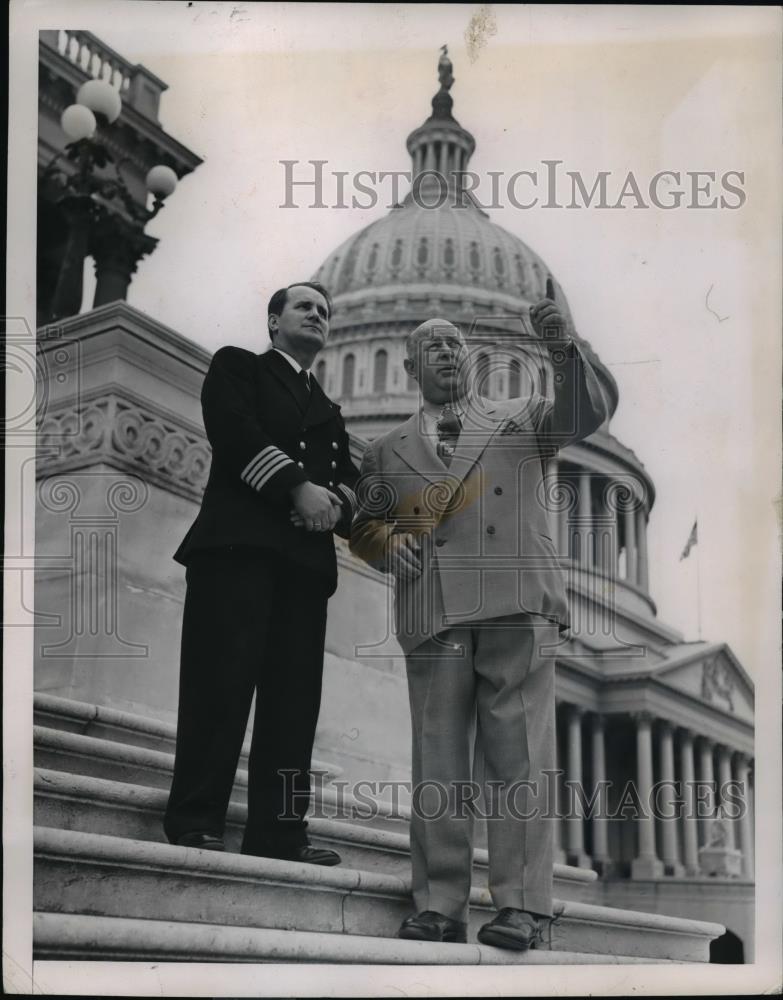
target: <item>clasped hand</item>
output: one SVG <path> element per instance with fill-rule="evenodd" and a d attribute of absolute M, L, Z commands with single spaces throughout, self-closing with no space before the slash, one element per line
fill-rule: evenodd
<path fill-rule="evenodd" d="M 386 543 L 387 569 L 400 579 L 405 580 L 412 580 L 421 575 L 422 570 L 420 541 L 411 533 L 391 534 Z"/>
<path fill-rule="evenodd" d="M 295 487 L 291 492 L 294 507 L 290 515 L 291 522 L 297 527 L 303 528 L 308 531 L 324 532 L 333 530 L 342 516 L 342 501 L 337 495 L 326 488 L 308 481 Z"/>

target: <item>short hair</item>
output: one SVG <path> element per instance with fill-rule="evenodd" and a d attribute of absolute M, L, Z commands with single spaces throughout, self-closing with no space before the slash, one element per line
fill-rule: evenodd
<path fill-rule="evenodd" d="M 273 314 L 279 316 L 281 315 L 287 301 L 289 290 L 296 287 L 307 287 L 312 289 L 324 297 L 327 305 L 327 312 L 328 318 L 331 318 L 332 310 L 332 303 L 331 298 L 326 288 L 318 282 L 312 281 L 298 281 L 278 290 L 271 296 L 268 306 L 268 315 Z"/>

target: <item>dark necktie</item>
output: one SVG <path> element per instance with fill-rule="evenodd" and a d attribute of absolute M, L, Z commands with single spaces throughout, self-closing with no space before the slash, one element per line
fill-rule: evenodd
<path fill-rule="evenodd" d="M 438 439 L 437 452 L 444 464 L 448 467 L 451 462 L 462 427 L 459 415 L 451 408 L 445 405 L 438 419 L 436 426 Z"/>
<path fill-rule="evenodd" d="M 302 369 L 299 373 L 299 378 L 303 384 L 304 390 L 307 396 L 309 396 L 311 389 L 309 374 L 306 370 Z"/>

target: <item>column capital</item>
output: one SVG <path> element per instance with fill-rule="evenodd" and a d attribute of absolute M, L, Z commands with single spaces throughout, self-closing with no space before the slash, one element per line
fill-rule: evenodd
<path fill-rule="evenodd" d="M 681 743 L 688 742 L 692 744 L 697 737 L 697 736 L 689 727 L 678 725 L 676 728 L 676 733 Z"/>
<path fill-rule="evenodd" d="M 591 724 L 594 729 L 604 729 L 607 721 L 607 713 L 599 710 L 591 712 Z"/>
<path fill-rule="evenodd" d="M 585 714 L 586 710 L 583 706 L 572 702 L 566 703 L 566 711 L 571 719 L 581 719 Z"/>
<path fill-rule="evenodd" d="M 703 735 L 698 735 L 697 738 L 699 742 L 700 746 L 702 750 L 714 750 L 716 743 L 714 739 L 710 737 Z"/>
<path fill-rule="evenodd" d="M 631 718 L 637 723 L 637 726 L 642 725 L 652 725 L 655 721 L 656 718 L 650 710 L 639 710 L 630 713 Z"/>
<path fill-rule="evenodd" d="M 657 726 L 660 732 L 664 734 L 672 734 L 675 728 L 671 720 L 664 718 L 660 718 L 657 722 Z"/>
<path fill-rule="evenodd" d="M 754 758 L 751 754 L 745 751 L 737 750 L 735 753 L 735 761 L 738 767 L 744 767 L 748 769 L 752 768 Z"/>

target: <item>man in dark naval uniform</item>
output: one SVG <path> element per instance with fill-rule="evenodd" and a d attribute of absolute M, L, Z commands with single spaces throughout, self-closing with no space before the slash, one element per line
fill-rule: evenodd
<path fill-rule="evenodd" d="M 333 531 L 347 538 L 355 507 L 356 470 L 349 455 L 349 441 L 339 407 L 329 400 L 308 369 L 328 338 L 331 304 L 327 291 L 316 283 L 300 282 L 273 294 L 267 312 L 272 347 L 260 356 L 236 347 L 223 347 L 214 355 L 202 389 L 203 420 L 212 449 L 212 464 L 200 512 L 174 557 L 188 568 L 183 622 L 177 739 L 173 782 L 164 821 L 165 835 L 175 844 L 222 851 L 225 818 L 254 692 L 256 703 L 248 770 L 248 817 L 242 845 L 242 853 L 328 865 L 339 864 L 339 854 L 309 845 L 304 818 L 309 800 L 311 755 L 320 704 L 328 597 L 336 590 L 337 573 Z"/>

